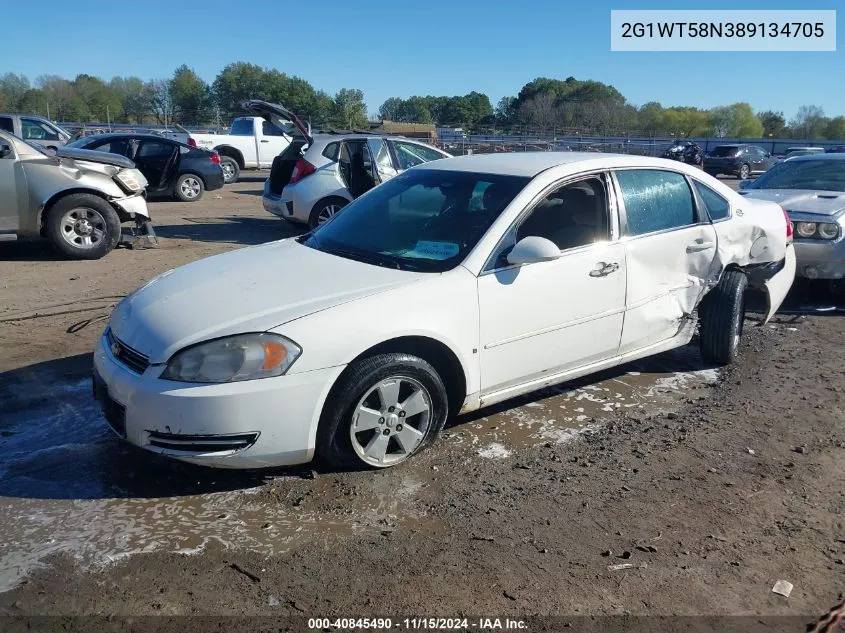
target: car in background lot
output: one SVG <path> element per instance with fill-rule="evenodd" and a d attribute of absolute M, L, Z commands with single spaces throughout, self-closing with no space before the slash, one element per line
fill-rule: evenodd
<path fill-rule="evenodd" d="M 72 148 L 59 148 L 54 154 L 5 132 L 0 132 L 0 233 L 20 237 L 47 237 L 55 248 L 68 257 L 83 259 L 97 259 L 112 250 L 121 239 L 121 223 L 131 221 L 139 228 L 149 232 L 149 213 L 143 193 L 147 182 L 143 175 L 128 158 Z"/>
<path fill-rule="evenodd" d="M 820 147 L 792 147 L 787 149 L 783 157 L 784 160 L 800 156 L 825 153 L 825 149 Z"/>
<path fill-rule="evenodd" d="M 411 167 L 435 160 L 451 158 L 449 154 L 430 145 L 404 138 L 361 133 L 335 134 L 311 134 L 301 121 L 297 126 L 295 117 L 281 106 L 257 101 L 249 104 L 251 111 L 261 112 L 278 127 L 291 130 L 293 140 L 286 150 L 274 160 L 269 178 L 265 182 L 262 200 L 265 210 L 293 223 L 306 225 L 313 228 L 330 219 L 347 204 L 376 185 L 393 177 Z"/>
<path fill-rule="evenodd" d="M 50 121 L 41 117 L 32 115 L 7 113 L 0 113 L 0 131 L 7 131 L 24 140 L 37 143 L 47 148 L 56 148 L 67 144 L 71 138 L 71 134 Z"/>
<path fill-rule="evenodd" d="M 195 147 L 156 135 L 112 133 L 82 137 L 68 146 L 110 153 L 126 157 L 133 161 L 149 182 L 148 194 L 152 196 L 171 196 L 180 201 L 194 202 L 202 198 L 203 192 L 223 188 L 224 178 L 219 155 L 213 152 Z"/>
<path fill-rule="evenodd" d="M 794 226 L 795 246 L 798 265 L 797 276 L 805 278 L 842 280 L 845 276 L 845 173 L 845 154 L 826 153 L 796 157 L 778 164 L 754 181 L 740 183 L 741 193 L 748 198 L 776 202 L 786 210 Z"/>
<path fill-rule="evenodd" d="M 704 154 L 702 149 L 697 143 L 690 141 L 685 142 L 678 142 L 670 147 L 664 152 L 662 157 L 667 159 L 676 160 L 690 164 L 699 165 L 702 163 Z"/>
<path fill-rule="evenodd" d="M 271 166 L 275 157 L 287 148 L 291 140 L 284 131 L 260 116 L 245 116 L 234 119 L 228 134 L 210 134 L 193 132 L 186 135 L 186 139 L 178 139 L 188 143 L 193 142 L 198 147 L 217 152 L 220 156 L 226 184 L 236 182 L 242 169 L 263 169 Z"/>
<path fill-rule="evenodd" d="M 829 147 L 825 150 L 826 152 L 827 153 L 845 153 L 845 145 L 838 145 L 836 146 Z"/>
<path fill-rule="evenodd" d="M 715 176 L 722 174 L 735 176 L 741 179 L 747 179 L 750 175 L 764 172 L 777 162 L 776 158 L 772 157 L 770 153 L 757 145 L 736 144 L 716 146 L 704 159 L 703 168 L 706 173 Z"/>
<path fill-rule="evenodd" d="M 449 415 L 475 410 L 558 383 L 688 344 L 700 320 L 700 347 L 707 362 L 723 364 L 735 359 L 743 327 L 745 288 L 758 286 L 769 298 L 768 321 L 792 285 L 795 262 L 788 221 L 778 204 L 744 198 L 696 167 L 662 159 L 625 155 L 541 152 L 466 156 L 423 163 L 370 190 L 306 235 L 225 253 L 168 271 L 126 297 L 116 306 L 94 352 L 94 389 L 113 431 L 133 444 L 181 460 L 217 467 L 252 468 L 308 462 L 316 453 L 334 468 L 388 467 L 404 462 L 435 439 Z"/>

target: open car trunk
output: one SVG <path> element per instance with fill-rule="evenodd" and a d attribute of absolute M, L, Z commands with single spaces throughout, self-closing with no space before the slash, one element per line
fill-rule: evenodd
<path fill-rule="evenodd" d="M 296 137 L 281 154 L 275 157 L 272 163 L 269 180 L 270 184 L 269 188 L 271 193 L 275 195 L 280 195 L 285 186 L 289 183 L 294 169 L 297 162 L 302 156 L 302 149 L 308 144 L 304 138 Z"/>
<path fill-rule="evenodd" d="M 302 120 L 283 106 L 259 100 L 249 100 L 242 103 L 242 107 L 254 115 L 259 116 L 272 123 L 282 130 L 285 134 L 291 137 L 291 143 L 282 153 L 273 160 L 270 177 L 270 193 L 279 195 L 290 180 L 297 161 L 302 157 L 302 148 L 314 142 L 311 134 L 310 125 Z"/>

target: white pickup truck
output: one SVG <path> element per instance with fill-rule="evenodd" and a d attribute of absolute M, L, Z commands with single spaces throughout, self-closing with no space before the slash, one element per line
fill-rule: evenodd
<path fill-rule="evenodd" d="M 220 163 L 224 173 L 225 183 L 229 184 L 237 181 L 241 170 L 270 168 L 274 159 L 290 144 L 290 137 L 280 128 L 260 117 L 247 116 L 235 118 L 230 129 L 230 133 L 225 135 L 217 134 L 191 133 L 190 137 L 198 147 L 210 150 L 216 150 L 220 156 Z"/>

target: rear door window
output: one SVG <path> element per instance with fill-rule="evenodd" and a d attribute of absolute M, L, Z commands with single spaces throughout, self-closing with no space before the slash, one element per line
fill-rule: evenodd
<path fill-rule="evenodd" d="M 337 161 L 340 149 L 340 144 L 337 142 L 332 142 L 327 145 L 323 150 L 322 155 L 326 158 L 332 161 Z"/>
<path fill-rule="evenodd" d="M 665 170 L 633 169 L 616 171 L 616 176 L 627 217 L 627 234 L 634 236 L 655 232 L 674 229 L 696 224 L 697 220 L 693 196 L 685 176 L 679 173 Z"/>
<path fill-rule="evenodd" d="M 715 221 L 724 219 L 730 216 L 730 206 L 727 200 L 708 186 L 696 180 L 693 180 L 694 186 L 705 206 L 711 220 Z"/>
<path fill-rule="evenodd" d="M 14 133 L 13 120 L 9 117 L 0 117 L 0 130 L 4 130 L 9 132 Z"/>
<path fill-rule="evenodd" d="M 153 158 L 158 158 L 169 157 L 173 150 L 172 146 L 167 143 L 152 141 L 143 142 L 138 151 L 136 158 L 144 158 L 148 159 Z"/>

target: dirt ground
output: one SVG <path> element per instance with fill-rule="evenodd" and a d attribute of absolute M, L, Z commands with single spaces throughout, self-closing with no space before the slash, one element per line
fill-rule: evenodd
<path fill-rule="evenodd" d="M 842 367 L 843 310 L 778 315 L 769 327 L 747 326 L 739 362 L 724 371 L 703 366 L 694 346 L 545 391 L 451 422 L 440 441 L 408 464 L 383 472 L 335 473 L 317 466 L 266 473 L 230 473 L 185 466 L 123 445 L 108 432 L 89 396 L 90 353 L 112 303 L 151 277 L 178 264 L 223 251 L 290 235 L 292 230 L 260 209 L 261 176 L 210 194 L 199 204 L 152 203 L 160 250 L 117 250 L 99 262 L 63 262 L 43 244 L 0 243 L 0 558 L 0 616 L 69 615 L 135 616 L 188 615 L 297 617 L 299 623 L 275 630 L 305 630 L 308 617 L 494 617 L 561 616 L 532 622 L 532 630 L 607 630 L 629 621 L 578 620 L 579 616 L 752 616 L 735 629 L 796 630 L 841 600 L 845 581 L 845 386 Z M 778 579 L 795 585 L 788 599 L 771 591 Z"/>

